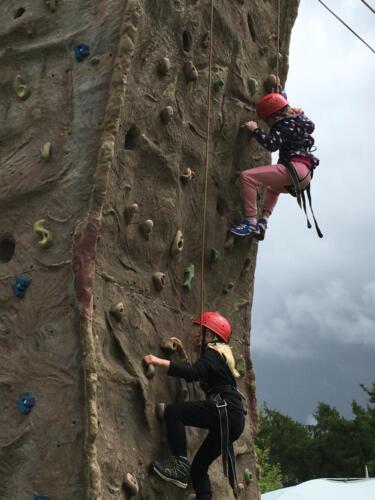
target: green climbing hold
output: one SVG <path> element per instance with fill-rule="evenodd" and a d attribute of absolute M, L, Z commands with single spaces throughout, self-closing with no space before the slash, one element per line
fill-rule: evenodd
<path fill-rule="evenodd" d="M 244 471 L 244 480 L 246 484 L 246 485 L 250 485 L 252 481 L 252 473 L 247 467 Z"/>
<path fill-rule="evenodd" d="M 257 80 L 253 78 L 250 78 L 249 81 L 249 87 L 251 94 L 252 95 L 256 94 L 259 89 L 259 84 Z"/>
<path fill-rule="evenodd" d="M 279 60 L 279 64 L 283 59 L 283 55 L 281 53 L 273 55 L 270 59 L 270 64 L 271 68 L 276 68 L 278 62 Z"/>
<path fill-rule="evenodd" d="M 215 91 L 217 92 L 221 90 L 224 87 L 225 83 L 222 79 L 217 79 L 219 80 L 214 81 L 213 86 Z"/>
<path fill-rule="evenodd" d="M 189 292 L 191 290 L 192 284 L 192 280 L 194 279 L 195 273 L 195 265 L 192 263 L 190 263 L 188 267 L 185 270 L 184 274 L 185 280 L 183 284 L 183 287 L 188 288 Z"/>
<path fill-rule="evenodd" d="M 55 12 L 57 9 L 57 0 L 45 0 L 47 5 L 51 12 Z"/>
<path fill-rule="evenodd" d="M 236 366 L 235 364 L 236 369 L 242 378 L 245 374 L 245 362 L 243 357 L 241 356 L 236 362 Z"/>
<path fill-rule="evenodd" d="M 219 251 L 215 248 L 212 248 L 211 251 L 210 256 L 210 260 L 211 264 L 215 264 L 218 260 L 220 260 L 221 255 Z"/>
<path fill-rule="evenodd" d="M 233 282 L 229 282 L 224 286 L 223 291 L 224 294 L 228 294 L 234 287 L 234 283 Z"/>
<path fill-rule="evenodd" d="M 20 75 L 17 75 L 15 82 L 15 89 L 17 97 L 22 100 L 26 100 L 30 95 L 30 91 L 29 89 L 23 81 Z"/>

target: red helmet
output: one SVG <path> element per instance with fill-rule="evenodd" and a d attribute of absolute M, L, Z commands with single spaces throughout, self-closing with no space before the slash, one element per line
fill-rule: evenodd
<path fill-rule="evenodd" d="M 260 99 L 256 107 L 258 116 L 263 119 L 267 118 L 276 112 L 288 105 L 287 99 L 278 93 L 268 93 Z"/>
<path fill-rule="evenodd" d="M 229 342 L 231 335 L 231 327 L 229 321 L 225 317 L 221 315 L 217 312 L 204 312 L 194 320 L 193 323 L 203 326 L 209 329 L 217 335 L 227 343 Z"/>

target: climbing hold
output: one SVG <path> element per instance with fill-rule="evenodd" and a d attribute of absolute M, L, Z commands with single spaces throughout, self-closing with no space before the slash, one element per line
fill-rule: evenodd
<path fill-rule="evenodd" d="M 167 57 L 165 57 L 159 62 L 157 71 L 158 71 L 159 76 L 164 77 L 168 73 L 171 68 L 171 63 L 169 58 Z"/>
<path fill-rule="evenodd" d="M 196 173 L 189 168 L 186 168 L 186 169 L 183 174 L 180 175 L 180 178 L 181 182 L 185 184 L 191 181 L 195 174 Z"/>
<path fill-rule="evenodd" d="M 139 226 L 139 227 L 142 234 L 145 239 L 148 240 L 151 233 L 152 233 L 154 225 L 154 222 L 150 219 L 146 220 Z"/>
<path fill-rule="evenodd" d="M 50 142 L 47 142 L 42 146 L 40 152 L 42 160 L 43 159 L 47 161 L 50 159 L 51 155 L 52 146 Z"/>
<path fill-rule="evenodd" d="M 207 49 L 209 45 L 210 39 L 210 32 L 206 32 L 202 37 L 202 39 L 201 44 L 204 49 Z"/>
<path fill-rule="evenodd" d="M 15 250 L 15 241 L 12 235 L 8 233 L 6 233 L 0 236 L 0 263 L 6 263 L 10 261 L 13 257 Z"/>
<path fill-rule="evenodd" d="M 183 284 L 183 287 L 188 288 L 189 292 L 191 290 L 192 284 L 192 280 L 194 279 L 195 273 L 195 265 L 192 263 L 190 263 L 188 267 L 185 269 L 184 274 L 185 280 Z"/>
<path fill-rule="evenodd" d="M 29 393 L 22 393 L 16 401 L 16 403 L 22 413 L 26 415 L 30 413 L 32 409 L 35 405 L 35 398 Z"/>
<path fill-rule="evenodd" d="M 251 268 L 251 263 L 252 261 L 250 257 L 248 256 L 245 260 L 241 273 L 241 275 L 243 275 L 248 272 Z"/>
<path fill-rule="evenodd" d="M 216 92 L 220 91 L 223 87 L 224 87 L 225 83 L 222 79 L 218 79 L 213 82 L 213 87 Z"/>
<path fill-rule="evenodd" d="M 146 376 L 149 380 L 150 379 L 154 378 L 156 371 L 154 365 L 149 364 L 146 369 Z"/>
<path fill-rule="evenodd" d="M 263 83 L 265 91 L 268 93 L 274 92 L 277 91 L 278 86 L 280 86 L 280 80 L 276 75 L 272 74 L 270 74 L 264 81 Z"/>
<path fill-rule="evenodd" d="M 178 230 L 174 239 L 173 244 L 172 242 L 171 253 L 172 257 L 175 257 L 177 254 L 182 252 L 184 245 L 184 240 L 183 235 L 181 230 Z"/>
<path fill-rule="evenodd" d="M 234 236 L 231 234 L 229 232 L 226 240 L 224 244 L 224 248 L 228 250 L 229 250 L 233 249 L 234 243 Z"/>
<path fill-rule="evenodd" d="M 78 62 L 82 62 L 85 59 L 90 55 L 90 50 L 89 46 L 83 43 L 79 43 L 81 44 L 78 44 L 73 47 L 74 51 L 75 58 Z"/>
<path fill-rule="evenodd" d="M 257 94 L 256 93 L 259 89 L 259 85 L 258 81 L 254 78 L 250 78 L 249 81 L 249 87 L 251 95 Z"/>
<path fill-rule="evenodd" d="M 237 485 L 236 492 L 234 489 L 235 498 L 238 498 L 245 489 L 245 485 L 242 483 L 238 483 Z"/>
<path fill-rule="evenodd" d="M 258 53 L 262 56 L 265 55 L 268 51 L 268 47 L 266 46 L 262 46 L 264 47 L 260 47 L 258 51 L 260 52 Z"/>
<path fill-rule="evenodd" d="M 235 367 L 238 372 L 242 378 L 245 374 L 245 361 L 243 357 L 241 356 L 236 362 Z"/>
<path fill-rule="evenodd" d="M 126 224 L 129 225 L 131 222 L 133 218 L 139 211 L 139 205 L 136 203 L 131 204 L 133 205 L 127 206 L 124 210 L 124 216 Z"/>
<path fill-rule="evenodd" d="M 152 278 L 155 289 L 159 292 L 164 288 L 165 284 L 165 279 L 166 275 L 164 273 L 160 272 L 155 272 L 154 274 L 153 272 Z"/>
<path fill-rule="evenodd" d="M 165 405 L 166 407 L 165 403 L 158 403 L 157 402 L 155 411 L 156 411 L 157 418 L 161 421 L 164 419 Z"/>
<path fill-rule="evenodd" d="M 124 304 L 121 302 L 119 302 L 119 303 L 113 306 L 110 310 L 110 312 L 114 317 L 117 321 L 121 321 L 123 315 L 124 309 Z"/>
<path fill-rule="evenodd" d="M 250 485 L 252 481 L 252 473 L 247 467 L 244 471 L 244 480 L 246 484 L 246 485 Z"/>
<path fill-rule="evenodd" d="M 229 282 L 224 286 L 223 291 L 224 294 L 228 294 L 233 288 L 234 287 L 234 283 L 233 282 Z"/>
<path fill-rule="evenodd" d="M 39 235 L 41 239 L 39 240 L 38 245 L 42 248 L 46 248 L 50 246 L 52 242 L 52 237 L 51 232 L 44 228 L 45 221 L 44 219 L 40 219 L 33 224 L 33 230 Z"/>
<path fill-rule="evenodd" d="M 33 500 L 51 500 L 51 497 L 47 495 L 43 495 L 35 494 L 34 493 Z"/>
<path fill-rule="evenodd" d="M 19 298 L 24 298 L 27 289 L 30 285 L 32 281 L 32 278 L 28 276 L 17 276 L 11 286 L 13 291 L 14 295 Z"/>
<path fill-rule="evenodd" d="M 221 255 L 219 251 L 215 248 L 212 248 L 210 254 L 210 260 L 211 264 L 214 264 L 220 259 Z"/>
<path fill-rule="evenodd" d="M 164 353 L 169 355 L 175 353 L 177 349 L 177 347 L 176 343 L 169 339 L 163 339 L 160 343 L 160 347 L 161 349 Z"/>
<path fill-rule="evenodd" d="M 29 96 L 30 95 L 30 91 L 29 89 L 23 81 L 20 75 L 17 75 L 15 82 L 15 89 L 17 97 L 22 100 L 26 100 Z"/>
<path fill-rule="evenodd" d="M 182 389 L 178 396 L 178 403 L 182 403 L 188 400 L 189 394 L 187 389 L 185 388 L 183 389 Z"/>
<path fill-rule="evenodd" d="M 51 12 L 55 12 L 57 9 L 57 0 L 45 0 L 47 5 Z"/>
<path fill-rule="evenodd" d="M 278 62 L 280 63 L 282 61 L 283 57 L 284 56 L 280 53 L 273 55 L 270 59 L 270 64 L 271 68 L 275 68 L 276 67 Z"/>
<path fill-rule="evenodd" d="M 160 113 L 160 118 L 163 124 L 166 125 L 172 120 L 174 113 L 172 106 L 166 106 Z"/>
<path fill-rule="evenodd" d="M 130 496 L 134 496 L 138 495 L 139 491 L 139 487 L 138 482 L 134 475 L 128 472 L 125 476 L 123 482 L 128 491 L 130 495 Z"/>
<path fill-rule="evenodd" d="M 183 69 L 184 69 L 184 73 L 188 81 L 196 81 L 198 78 L 198 72 L 192 61 L 191 60 L 186 62 L 185 63 Z"/>

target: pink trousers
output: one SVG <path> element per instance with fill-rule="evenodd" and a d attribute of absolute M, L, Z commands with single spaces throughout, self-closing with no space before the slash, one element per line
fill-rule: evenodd
<path fill-rule="evenodd" d="M 241 172 L 241 192 L 245 210 L 245 216 L 249 217 L 253 217 L 257 215 L 257 187 L 262 187 L 266 188 L 263 210 L 272 213 L 278 199 L 280 193 L 286 193 L 285 185 L 292 185 L 291 178 L 286 168 L 280 163 L 275 165 L 267 165 L 245 170 Z M 306 187 L 311 180 L 310 173 L 310 169 L 305 163 L 293 160 L 292 163 L 299 177 L 301 188 Z"/>

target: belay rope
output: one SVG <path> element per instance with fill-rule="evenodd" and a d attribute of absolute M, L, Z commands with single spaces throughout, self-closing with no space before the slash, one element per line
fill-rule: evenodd
<path fill-rule="evenodd" d="M 210 30 L 209 66 L 207 100 L 208 99 L 206 139 L 205 171 L 204 192 L 203 218 L 202 237 L 201 266 L 201 286 L 200 303 L 201 315 L 204 310 L 205 258 L 206 236 L 207 206 L 209 165 L 211 122 L 210 124 L 211 112 L 212 71 L 213 51 L 214 12 L 214 0 L 211 0 Z M 233 450 L 233 443 L 229 443 L 229 425 L 226 402 L 222 400 L 218 393 L 215 403 L 218 411 L 221 431 L 221 444 L 224 476 L 229 477 L 235 496 L 238 494 L 238 484 L 235 465 L 235 456 Z M 201 354 L 203 354 L 205 347 L 206 331 L 205 327 L 201 324 L 202 332 Z"/>

